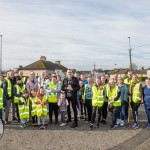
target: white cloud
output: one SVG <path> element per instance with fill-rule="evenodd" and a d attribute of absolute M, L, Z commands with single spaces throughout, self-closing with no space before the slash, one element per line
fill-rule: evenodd
<path fill-rule="evenodd" d="M 18 0 L 8 1 L 4 0 L 0 2 L 0 32 L 3 36 L 3 69 L 17 67 L 22 63 L 23 66 L 38 60 L 41 54 L 46 55 L 48 59 L 52 61 L 59 60 L 68 67 L 83 70 L 92 69 L 95 61 L 97 67 L 108 68 L 116 67 L 114 64 L 117 64 L 117 67 L 127 67 L 129 66 L 128 53 L 128 36 L 131 36 L 131 43 L 133 50 L 133 62 L 140 66 L 144 65 L 148 67 L 149 46 L 150 30 L 149 23 L 150 25 L 150 2 L 146 0 L 143 1 L 137 0 L 130 1 L 118 0 L 113 3 L 110 0 L 102 1 L 97 0 L 93 2 L 92 0 L 72 1 L 62 1 L 43 0 L 45 1 L 36 0 L 16 1 Z"/>

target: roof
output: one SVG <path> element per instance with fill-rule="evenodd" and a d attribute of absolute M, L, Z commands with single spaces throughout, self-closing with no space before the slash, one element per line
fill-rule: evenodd
<path fill-rule="evenodd" d="M 42 70 L 40 69 L 44 70 L 42 69 L 47 70 L 56 70 L 54 69 L 62 70 L 64 72 L 68 71 L 67 70 L 67 68 L 60 64 L 56 64 L 50 61 L 47 61 L 39 60 L 22 68 L 21 70 Z"/>

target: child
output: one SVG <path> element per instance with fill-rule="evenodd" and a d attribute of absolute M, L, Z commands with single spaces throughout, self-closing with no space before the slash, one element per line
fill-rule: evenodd
<path fill-rule="evenodd" d="M 48 101 L 45 94 L 44 93 L 44 88 L 42 87 L 40 87 L 37 93 L 36 101 L 34 103 L 36 104 L 36 108 L 38 120 L 39 129 L 45 129 L 45 117 L 47 114 L 47 105 Z"/>
<path fill-rule="evenodd" d="M 62 124 L 60 125 L 61 127 L 66 125 L 65 117 L 66 115 L 67 110 L 67 106 L 69 105 L 68 101 L 65 97 L 65 92 L 63 91 L 61 91 L 59 100 L 58 101 L 58 105 L 60 110 L 61 116 L 61 120 Z"/>
<path fill-rule="evenodd" d="M 36 106 L 34 102 L 36 101 L 36 92 L 32 89 L 30 92 L 30 97 L 29 97 L 31 104 L 31 113 L 33 126 L 36 126 L 37 122 L 37 115 Z"/>
<path fill-rule="evenodd" d="M 19 99 L 18 108 L 19 106 L 19 114 L 21 121 L 21 126 L 19 127 L 23 128 L 28 127 L 27 120 L 28 118 L 29 120 L 29 105 L 28 92 L 25 90 L 22 94 L 22 95 Z"/>

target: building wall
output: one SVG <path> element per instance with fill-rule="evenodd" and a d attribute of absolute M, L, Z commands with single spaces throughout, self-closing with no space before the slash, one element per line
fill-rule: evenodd
<path fill-rule="evenodd" d="M 45 70 L 23 70 L 24 77 L 25 76 L 29 76 L 31 71 L 34 71 L 36 76 L 40 76 L 43 71 L 44 73 L 45 71 L 46 75 L 53 73 L 55 71 Z"/>
<path fill-rule="evenodd" d="M 150 79 L 150 70 L 147 70 L 147 77 L 149 77 Z"/>

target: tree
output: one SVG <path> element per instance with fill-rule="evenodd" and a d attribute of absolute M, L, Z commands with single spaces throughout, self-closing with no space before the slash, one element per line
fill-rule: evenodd
<path fill-rule="evenodd" d="M 24 67 L 21 65 L 19 65 L 19 69 L 22 69 Z"/>

